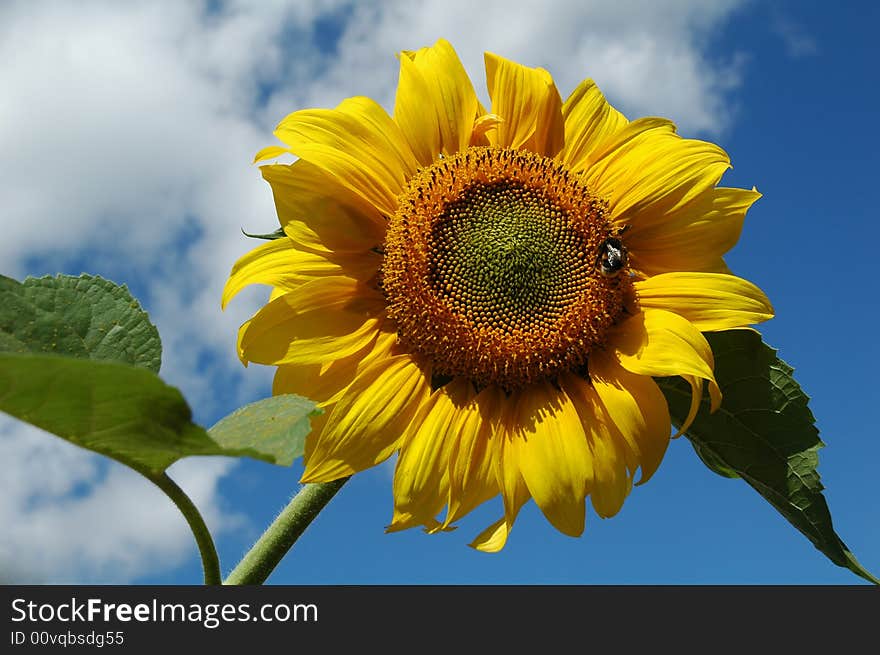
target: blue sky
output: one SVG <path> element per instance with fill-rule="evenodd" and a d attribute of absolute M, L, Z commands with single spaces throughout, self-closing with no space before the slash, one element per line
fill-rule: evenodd
<path fill-rule="evenodd" d="M 878 48 L 874 31 L 880 12 L 872 2 L 849 2 L 833 9 L 819 2 L 554 2 L 535 13 L 523 3 L 343 3 L 160 3 L 5 4 L 0 11 L 0 65 L 8 98 L 0 106 L 0 141 L 13 156 L 0 163 L 0 193 L 4 206 L 0 272 L 15 276 L 91 271 L 129 285 L 155 317 L 165 343 L 162 376 L 185 392 L 199 421 L 208 426 L 238 405 L 268 395 L 271 371 L 239 366 L 233 352 L 236 326 L 264 301 L 265 291 L 251 289 L 221 315 L 218 293 L 234 260 L 253 245 L 238 232 L 273 230 L 272 196 L 249 161 L 258 148 L 273 143 L 271 127 L 292 109 L 334 105 L 347 96 L 366 93 L 390 108 L 396 79 L 395 52 L 448 38 L 459 51 L 478 90 L 484 85 L 480 53 L 485 49 L 550 70 L 564 96 L 580 79 L 593 76 L 627 116 L 664 115 L 678 122 L 681 134 L 714 140 L 728 151 L 734 165 L 723 184 L 758 188 L 765 196 L 750 210 L 740 242 L 727 258 L 732 271 L 758 284 L 772 300 L 778 316 L 761 328 L 807 390 L 824 442 L 819 468 L 838 533 L 868 569 L 880 573 L 880 492 L 873 483 L 880 447 L 871 411 L 879 399 L 872 368 L 880 359 L 872 330 L 878 319 L 873 290 L 877 212 L 872 200 L 880 149 L 875 129 Z M 745 483 L 718 477 L 702 465 L 684 438 L 674 442 L 654 479 L 633 491 L 618 516 L 602 521 L 589 511 L 584 536 L 576 540 L 555 532 L 532 503 L 525 508 L 503 552 L 480 554 L 465 545 L 499 514 L 497 504 L 478 509 L 449 534 L 383 533 L 391 515 L 391 464 L 357 475 L 335 498 L 269 580 L 287 584 L 540 583 L 615 584 L 850 584 L 860 580 L 832 564 Z M 0 423 L 0 454 L 10 471 L 0 481 L 0 572 L 19 581 L 199 583 L 200 567 L 191 538 L 169 503 L 130 472 L 4 417 Z M 244 460 L 190 459 L 170 471 L 195 498 L 216 531 L 223 570 L 229 570 L 296 489 L 301 463 L 289 469 Z"/>

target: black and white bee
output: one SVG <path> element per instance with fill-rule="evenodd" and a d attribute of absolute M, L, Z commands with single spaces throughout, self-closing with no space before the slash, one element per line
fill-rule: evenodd
<path fill-rule="evenodd" d="M 606 277 L 616 277 L 627 264 L 628 257 L 626 248 L 618 237 L 607 237 L 600 245 L 596 263 L 601 274 Z"/>

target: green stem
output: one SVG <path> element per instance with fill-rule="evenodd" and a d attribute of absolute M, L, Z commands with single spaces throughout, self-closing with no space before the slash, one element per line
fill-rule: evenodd
<path fill-rule="evenodd" d="M 349 478 L 344 478 L 332 482 L 309 484 L 304 485 L 229 575 L 224 584 L 231 585 L 262 584 L 312 521 Z"/>
<path fill-rule="evenodd" d="M 153 473 L 141 471 L 144 475 L 160 488 L 175 504 L 184 516 L 194 536 L 201 555 L 204 574 L 204 584 L 209 585 L 219 585 L 222 581 L 219 560 L 212 537 L 199 511 L 183 490 L 164 472 L 157 476 Z"/>

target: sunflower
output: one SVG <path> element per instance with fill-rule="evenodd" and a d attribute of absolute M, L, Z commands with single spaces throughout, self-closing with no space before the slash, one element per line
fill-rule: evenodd
<path fill-rule="evenodd" d="M 271 185 L 284 237 L 259 246 L 236 262 L 224 291 L 223 305 L 248 283 L 271 285 L 270 301 L 240 328 L 238 347 L 242 361 L 278 366 L 272 392 L 300 394 L 318 400 L 325 411 L 305 443 L 303 482 L 327 482 L 369 468 L 398 453 L 393 483 L 394 510 L 389 532 L 421 525 L 429 532 L 445 530 L 483 502 L 501 495 L 504 514 L 470 544 L 483 551 L 501 550 L 522 506 L 531 498 L 557 530 L 576 537 L 584 530 L 586 496 L 600 517 L 615 516 L 634 484 L 648 481 L 661 463 L 672 433 L 668 404 L 652 376 L 682 376 L 692 387 L 691 411 L 678 433 L 688 429 L 707 386 L 713 411 L 721 404 L 711 349 L 701 332 L 743 327 L 772 317 L 770 302 L 757 286 L 730 274 L 722 257 L 737 241 L 746 211 L 760 195 L 756 190 L 716 187 L 730 160 L 719 146 L 678 136 L 673 122 L 657 117 L 630 121 L 610 105 L 592 80 L 584 80 L 563 103 L 549 72 L 485 53 L 490 110 L 483 106 L 451 44 L 440 39 L 433 47 L 403 52 L 393 117 L 371 99 L 353 96 L 334 108 L 295 111 L 274 132 L 282 144 L 260 150 L 256 162 L 292 153 L 295 163 L 262 165 L 262 175 Z"/>

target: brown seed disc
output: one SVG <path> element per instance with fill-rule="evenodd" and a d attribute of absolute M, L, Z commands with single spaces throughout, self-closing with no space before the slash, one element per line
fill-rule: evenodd
<path fill-rule="evenodd" d="M 397 322 L 399 338 L 406 346 L 430 359 L 436 374 L 467 377 L 480 385 L 497 384 L 508 390 L 584 366 L 591 349 L 604 344 L 607 331 L 621 315 L 625 298 L 632 288 L 627 269 L 614 276 L 602 275 L 597 263 L 605 241 L 613 234 L 605 215 L 605 205 L 571 172 L 554 160 L 523 150 L 473 147 L 425 168 L 412 179 L 387 230 L 382 278 L 390 316 Z"/>

